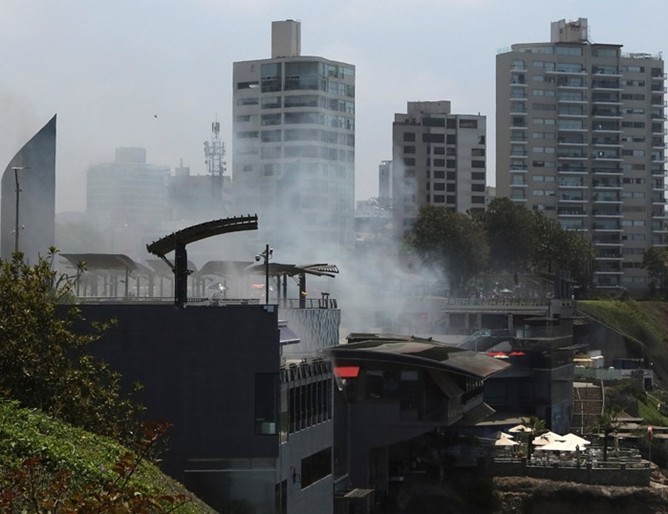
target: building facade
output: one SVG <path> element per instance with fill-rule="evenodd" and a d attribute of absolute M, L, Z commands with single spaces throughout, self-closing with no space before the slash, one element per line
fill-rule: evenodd
<path fill-rule="evenodd" d="M 233 181 L 238 212 L 257 213 L 260 221 L 258 234 L 260 241 L 267 241 L 289 259 L 291 251 L 308 258 L 341 258 L 351 249 L 354 241 L 355 79 L 355 68 L 351 65 L 319 57 L 301 56 L 301 31 L 299 22 L 288 20 L 272 23 L 272 55 L 270 59 L 236 62 L 233 69 Z"/>
<path fill-rule="evenodd" d="M 163 231 L 161 227 L 170 216 L 168 205 L 168 181 L 170 177 L 170 170 L 168 166 L 158 166 L 147 163 L 145 148 L 116 148 L 114 162 L 95 165 L 91 166 L 87 173 L 87 204 L 86 211 L 100 229 L 109 235 L 108 247 L 103 249 L 112 253 L 124 253 L 135 256 L 145 254 L 145 244 Z"/>
<path fill-rule="evenodd" d="M 641 268 L 643 253 L 649 247 L 667 245 L 664 184 L 665 166 L 664 62 L 659 55 L 622 53 L 622 44 L 598 44 L 589 41 L 587 20 L 581 18 L 573 22 L 560 21 L 552 23 L 550 43 L 514 44 L 510 50 L 497 55 L 496 177 L 497 197 L 507 197 L 531 209 L 539 210 L 566 229 L 581 231 L 593 244 L 597 250 L 595 286 L 599 288 L 625 287 L 631 290 L 644 290 L 647 286 L 646 272 Z"/>
<path fill-rule="evenodd" d="M 460 115 L 451 113 L 450 101 L 430 101 L 426 102 L 408 102 L 407 114 L 395 114 L 393 125 L 392 191 L 394 231 L 395 237 L 402 238 L 411 230 L 421 207 L 431 205 L 446 207 L 457 212 L 472 212 L 485 210 L 486 164 L 486 117 L 478 115 Z"/>
<path fill-rule="evenodd" d="M 3 259 L 9 259 L 14 251 L 18 251 L 23 253 L 26 260 L 32 264 L 36 263 L 39 255 L 45 256 L 50 246 L 55 245 L 55 167 L 56 145 L 56 114 L 48 123 L 28 141 L 12 159 L 6 168 L 1 180 L 1 223 L 0 254 Z"/>

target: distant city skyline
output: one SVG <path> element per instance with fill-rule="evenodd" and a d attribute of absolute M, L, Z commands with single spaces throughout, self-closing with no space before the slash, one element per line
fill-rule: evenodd
<path fill-rule="evenodd" d="M 420 0 L 407 4 L 391 0 L 316 5 L 310 2 L 255 0 L 245 2 L 198 0 L 166 7 L 152 0 L 138 3 L 125 0 L 103 5 L 73 0 L 65 4 L 32 0 L 0 0 L 0 63 L 5 72 L 0 78 L 0 158 L 3 168 L 23 144 L 57 112 L 58 116 L 56 211 L 83 211 L 85 207 L 85 176 L 89 165 L 112 161 L 117 146 L 144 146 L 149 163 L 178 167 L 180 160 L 196 174 L 205 174 L 203 143 L 209 136 L 211 122 L 217 119 L 231 161 L 232 62 L 270 56 L 270 22 L 292 18 L 302 22 L 302 55 L 324 56 L 357 66 L 356 117 L 356 200 L 378 196 L 378 163 L 392 157 L 392 118 L 410 101 L 451 100 L 461 114 L 481 114 L 488 117 L 488 184 L 495 185 L 494 80 L 496 53 L 514 43 L 548 41 L 550 21 L 588 17 L 593 42 L 620 42 L 626 52 L 661 53 L 668 45 L 658 0 L 636 2 L 632 13 L 627 2 L 594 0 L 583 4 L 575 1 L 549 2 L 474 0 Z"/>

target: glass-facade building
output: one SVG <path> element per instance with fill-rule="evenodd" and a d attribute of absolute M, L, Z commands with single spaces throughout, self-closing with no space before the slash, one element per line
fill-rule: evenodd
<path fill-rule="evenodd" d="M 234 62 L 233 151 L 233 181 L 237 212 L 257 213 L 259 217 L 259 239 L 280 248 L 282 256 L 295 252 L 299 258 L 341 258 L 348 254 L 354 240 L 355 85 L 355 66 L 318 57 L 300 56 L 300 25 L 296 21 L 273 22 L 272 59 Z"/>

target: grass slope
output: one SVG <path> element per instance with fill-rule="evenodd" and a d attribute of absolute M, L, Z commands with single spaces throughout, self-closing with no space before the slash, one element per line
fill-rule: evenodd
<path fill-rule="evenodd" d="M 21 464 L 26 458 L 38 456 L 48 471 L 54 474 L 61 470 L 71 471 L 71 483 L 73 487 L 87 483 L 99 483 L 106 479 L 115 477 L 112 470 L 114 465 L 127 449 L 110 438 L 102 437 L 54 420 L 39 411 L 20 408 L 17 403 L 0 398 L 0 475 Z M 168 495 L 184 494 L 192 496 L 182 485 L 165 475 L 153 464 L 143 461 L 130 481 L 133 486 L 142 491 L 153 494 Z M 194 497 L 193 499 L 178 510 L 179 513 L 210 513 L 214 511 Z"/>
<path fill-rule="evenodd" d="M 588 315 L 622 334 L 630 341 L 638 345 L 653 364 L 656 373 L 660 381 L 664 384 L 668 384 L 668 303 L 660 302 L 638 302 L 631 300 L 598 300 L 596 301 L 577 301 L 577 310 L 581 313 Z"/>

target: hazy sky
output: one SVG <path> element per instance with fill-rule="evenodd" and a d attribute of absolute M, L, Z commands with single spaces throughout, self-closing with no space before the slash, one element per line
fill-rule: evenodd
<path fill-rule="evenodd" d="M 391 124 L 395 112 L 404 112 L 408 100 L 451 100 L 454 113 L 488 115 L 489 181 L 494 182 L 494 138 L 495 54 L 514 43 L 549 41 L 550 21 L 587 17 L 592 42 L 624 44 L 624 51 L 658 53 L 668 48 L 664 0 L 579 0 L 546 1 L 542 0 L 370 0 L 323 2 L 308 0 L 119 0 L 103 2 L 87 0 L 0 0 L 0 170 L 4 168 L 13 155 L 54 113 L 58 114 L 57 166 L 57 212 L 85 209 L 85 173 L 89 164 L 111 161 L 117 146 L 144 146 L 150 163 L 178 166 L 180 158 L 196 174 L 205 173 L 202 143 L 209 138 L 211 121 L 220 120 L 222 140 L 231 144 L 232 62 L 270 57 L 270 33 L 272 20 L 294 19 L 302 21 L 302 55 L 315 55 L 356 65 L 356 198 L 363 199 L 377 195 L 377 167 L 380 160 L 391 158 Z"/>

